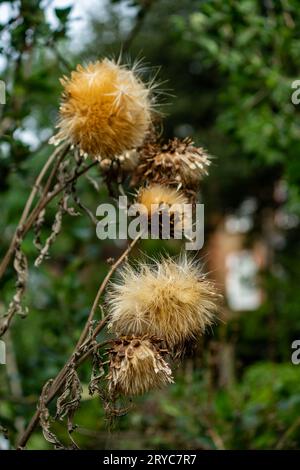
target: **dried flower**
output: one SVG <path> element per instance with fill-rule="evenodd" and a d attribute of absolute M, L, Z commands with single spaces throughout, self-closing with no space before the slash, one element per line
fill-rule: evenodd
<path fill-rule="evenodd" d="M 190 229 L 192 224 L 192 220 L 190 212 L 184 210 L 184 205 L 189 203 L 188 199 L 181 192 L 169 187 L 156 184 L 140 189 L 137 195 L 137 203 L 141 204 L 141 213 L 145 212 L 145 216 L 149 217 L 149 222 L 150 224 L 152 215 L 156 212 L 163 217 L 163 213 L 167 214 L 169 218 L 165 221 L 170 225 L 170 237 L 174 237 L 174 229 L 177 229 L 181 231 L 184 229 Z M 161 225 L 163 229 L 163 221 L 162 217 L 159 221 Z"/>
<path fill-rule="evenodd" d="M 138 154 L 137 152 L 134 148 L 133 150 L 122 152 L 124 153 L 120 155 L 116 158 L 122 170 L 123 171 L 129 174 L 133 172 L 136 168 L 138 164 Z"/>
<path fill-rule="evenodd" d="M 183 140 L 175 138 L 162 146 L 158 143 L 148 141 L 140 150 L 140 156 L 139 165 L 132 181 L 133 186 L 143 180 L 147 182 L 165 184 L 176 186 L 185 190 L 190 190 L 195 191 L 198 187 L 202 177 L 208 174 L 208 167 L 210 164 L 210 160 L 204 149 L 195 147 L 191 139 L 187 138 Z"/>
<path fill-rule="evenodd" d="M 148 130 L 151 122 L 151 114 L 152 108 L 150 90 L 140 79 L 135 68 L 131 70 L 111 60 L 105 59 L 90 64 L 85 67 L 78 65 L 76 71 L 72 72 L 70 78 L 64 76 L 61 82 L 64 88 L 63 99 L 60 109 L 60 118 L 57 126 L 60 130 L 56 136 L 52 139 L 52 143 L 58 143 L 63 140 L 79 146 L 82 153 L 91 155 L 97 159 L 111 158 L 135 147 L 141 145 Z"/>
<path fill-rule="evenodd" d="M 114 342 L 113 346 L 110 350 L 110 368 L 108 376 L 109 388 L 109 392 L 114 396 L 119 394 L 127 396 L 139 395 L 144 393 L 153 388 L 159 388 L 173 382 L 172 373 L 170 368 L 166 361 L 162 357 L 167 351 L 161 347 L 161 340 L 157 338 L 145 336 L 140 338 L 131 336 L 132 337 L 122 337 Z"/>
<path fill-rule="evenodd" d="M 205 331 L 206 327 L 212 324 L 217 307 L 216 302 L 218 295 L 213 285 L 201 272 L 197 263 L 193 262 L 183 255 L 177 262 L 169 258 L 156 262 L 152 265 L 141 264 L 139 268 L 134 268 L 127 263 L 120 271 L 120 281 L 112 283 L 107 295 L 107 302 L 110 314 L 110 328 L 118 334 L 155 335 L 164 339 L 169 349 L 177 352 L 189 341 L 195 339 Z"/>

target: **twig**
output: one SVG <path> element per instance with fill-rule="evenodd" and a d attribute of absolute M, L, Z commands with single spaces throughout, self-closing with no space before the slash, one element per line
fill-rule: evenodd
<path fill-rule="evenodd" d="M 0 280 L 1 278 L 1 273 L 3 275 L 8 266 L 11 259 L 18 245 L 21 244 L 24 237 L 34 224 L 43 210 L 54 198 L 79 177 L 88 171 L 92 167 L 96 165 L 98 161 L 95 161 L 67 179 L 63 184 L 56 186 L 52 192 L 49 191 L 51 184 L 59 166 L 69 149 L 69 145 L 61 148 L 61 153 L 55 153 L 56 158 L 59 154 L 59 157 L 49 176 L 40 199 L 36 206 L 29 215 L 29 211 L 35 195 L 38 190 L 38 186 L 36 183 L 33 189 L 26 204 L 26 212 L 24 208 L 22 216 L 15 233 L 9 248 L 4 258 L 0 267 Z M 14 316 L 15 311 L 5 318 L 4 322 L 0 326 L 0 336 L 2 336 L 9 327 Z M 38 178 L 38 182 L 43 178 Z M 51 162 L 53 161 L 51 155 Z M 43 170 L 43 176 L 45 173 Z"/>
<path fill-rule="evenodd" d="M 295 431 L 300 425 L 300 417 L 297 417 L 297 418 L 288 428 L 279 440 L 275 448 L 277 450 L 283 449 L 285 444 L 287 440 Z"/>
<path fill-rule="evenodd" d="M 76 179 L 87 172 L 91 168 L 97 164 L 96 161 L 81 170 L 77 175 L 70 178 L 62 185 L 58 187 L 46 197 L 45 190 L 37 205 L 33 210 L 24 224 L 19 223 L 17 228 L 16 233 L 21 232 L 22 236 L 24 237 L 33 225 L 41 211 L 62 191 L 71 183 Z M 0 280 L 7 268 L 15 249 L 15 234 L 7 252 L 1 263 L 0 268 Z M 48 182 L 54 176 L 50 175 Z"/>
<path fill-rule="evenodd" d="M 36 195 L 40 188 L 40 185 L 44 177 L 52 163 L 57 159 L 58 165 L 61 160 L 65 156 L 70 147 L 65 145 L 58 148 L 52 153 L 43 167 L 36 180 L 34 184 L 31 192 L 26 203 L 22 214 L 19 222 L 12 239 L 9 247 L 1 263 L 0 268 L 0 280 L 5 272 L 10 262 L 16 246 L 16 242 L 19 234 L 23 233 L 23 225 L 26 220 L 28 216 L 33 202 Z M 55 173 L 54 169 L 53 169 L 49 177 L 41 199 L 48 191 Z M 58 166 L 56 164 L 54 168 Z"/>
<path fill-rule="evenodd" d="M 128 255 L 140 238 L 140 235 L 131 242 L 127 248 L 118 259 L 111 267 L 104 280 L 99 288 L 96 296 L 91 310 L 85 326 L 83 331 L 77 344 L 77 347 L 81 346 L 84 341 L 85 340 L 92 321 L 93 319 L 101 297 L 111 277 L 116 270 L 122 262 L 126 259 Z"/>
<path fill-rule="evenodd" d="M 87 172 L 91 168 L 95 166 L 99 162 L 95 161 L 94 162 L 82 169 L 82 170 L 65 181 L 65 183 L 59 186 L 50 193 L 47 197 L 43 198 L 30 215 L 27 221 L 24 225 L 24 236 L 28 232 L 34 223 L 40 212 L 62 191 L 72 182 L 83 174 Z"/>
<path fill-rule="evenodd" d="M 7 346 L 7 356 L 6 365 L 7 379 L 9 387 L 10 393 L 10 400 L 14 401 L 18 404 L 24 400 L 23 389 L 17 362 L 13 342 L 11 336 L 10 331 L 8 331 L 5 339 Z M 22 416 L 18 415 L 15 419 L 15 426 L 17 430 L 20 436 L 24 431 L 25 420 Z"/>

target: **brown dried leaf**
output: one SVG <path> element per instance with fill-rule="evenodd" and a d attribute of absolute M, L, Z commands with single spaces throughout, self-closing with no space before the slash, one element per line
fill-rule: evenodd
<path fill-rule="evenodd" d="M 34 231 L 35 235 L 34 242 L 35 247 L 39 250 L 42 250 L 41 234 L 41 230 L 45 220 L 45 215 L 46 209 L 44 208 L 45 209 L 41 210 L 36 221 L 34 225 Z"/>
<path fill-rule="evenodd" d="M 103 391 L 100 387 L 100 383 L 101 379 L 105 376 L 105 371 L 101 357 L 98 351 L 96 351 L 93 355 L 93 363 L 92 368 L 91 379 L 89 385 L 89 393 L 92 397 L 96 392 L 103 398 Z"/>
<path fill-rule="evenodd" d="M 28 311 L 27 307 L 23 308 L 21 304 L 21 301 L 26 289 L 28 278 L 28 264 L 27 259 L 25 255 L 22 251 L 19 244 L 18 244 L 15 251 L 14 268 L 17 273 L 16 292 L 12 300 L 9 305 L 7 316 L 13 315 L 13 312 L 18 314 L 22 316 L 27 316 Z"/>

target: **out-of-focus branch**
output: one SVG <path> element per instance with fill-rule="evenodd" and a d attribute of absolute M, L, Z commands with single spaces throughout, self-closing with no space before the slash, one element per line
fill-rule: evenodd
<path fill-rule="evenodd" d="M 51 184 L 56 171 L 57 167 L 66 154 L 69 149 L 68 145 L 56 149 L 50 156 L 43 167 L 38 176 L 34 184 L 31 192 L 26 203 L 19 222 L 11 241 L 10 245 L 0 265 L 0 280 L 7 269 L 15 249 L 18 236 L 24 229 L 24 224 L 29 214 L 35 197 L 40 189 L 40 186 L 48 170 L 51 166 L 54 161 L 57 160 L 56 164 L 53 169 L 48 179 L 41 198 L 42 199 L 47 193 Z"/>

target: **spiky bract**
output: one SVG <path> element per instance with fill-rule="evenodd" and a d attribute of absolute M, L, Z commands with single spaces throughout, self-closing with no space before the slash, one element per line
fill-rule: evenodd
<path fill-rule="evenodd" d="M 175 138 L 164 145 L 151 141 L 147 142 L 140 150 L 139 165 L 132 181 L 134 185 L 143 180 L 147 182 L 165 184 L 179 187 L 185 190 L 194 191 L 198 188 L 199 184 L 203 177 L 208 174 L 208 168 L 210 164 L 210 159 L 202 147 L 195 147 L 191 139 L 187 138 L 182 140 Z"/>
<path fill-rule="evenodd" d="M 172 373 L 168 364 L 162 357 L 167 351 L 161 347 L 161 340 L 157 338 L 148 336 L 140 337 L 128 336 L 115 340 L 110 351 L 110 365 L 108 377 L 109 391 L 112 396 L 122 395 L 129 396 L 133 396 L 142 394 L 154 388 L 159 388 L 173 382 Z"/>

